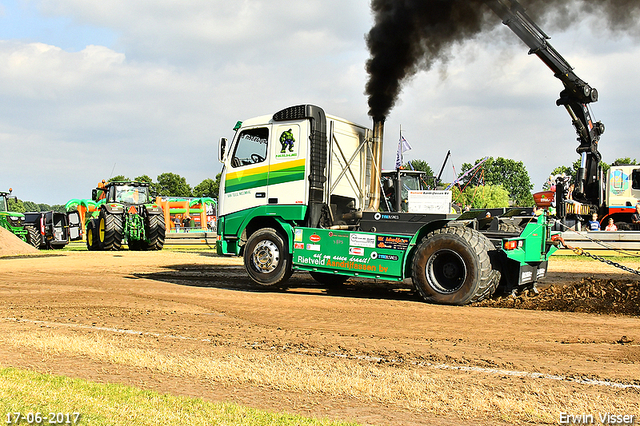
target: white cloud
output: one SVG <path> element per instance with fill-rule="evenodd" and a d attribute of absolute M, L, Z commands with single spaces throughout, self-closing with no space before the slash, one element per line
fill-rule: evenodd
<path fill-rule="evenodd" d="M 145 173 L 152 177 L 169 170 L 185 177 L 192 186 L 214 175 L 221 169 L 215 158 L 218 137 L 230 137 L 235 121 L 272 112 L 296 103 L 315 103 L 330 113 L 368 125 L 364 64 L 368 56 L 363 36 L 372 24 L 368 1 L 208 1 L 157 1 L 31 0 L 45 17 L 65 18 L 72 36 L 75 27 L 108 29 L 116 35 L 114 45 L 100 46 L 90 40 L 90 31 L 82 31 L 86 47 L 71 52 L 45 42 L 0 41 L 0 143 L 4 149 L 0 161 L 0 185 L 11 186 L 21 199 L 60 204 L 71 198 L 88 197 L 94 184 L 113 173 L 135 177 Z M 458 171 L 461 164 L 489 155 L 523 161 L 538 189 L 553 167 L 575 161 L 575 134 L 565 110 L 554 105 L 562 85 L 537 58 L 526 55 L 527 48 L 496 21 L 496 31 L 456 49 L 444 73 L 437 69 L 419 74 L 406 85 L 399 103 L 388 118 L 386 127 L 385 166 L 393 165 L 399 125 L 414 148 L 406 157 L 424 159 L 437 169 L 449 148 Z M 590 33 L 586 25 L 551 40 L 582 77 L 600 90 L 601 100 L 594 105 L 595 115 L 608 127 L 600 145 L 606 161 L 628 156 L 640 159 L 635 121 L 640 84 L 632 78 L 640 57 L 640 49 L 634 39 L 605 37 Z"/>

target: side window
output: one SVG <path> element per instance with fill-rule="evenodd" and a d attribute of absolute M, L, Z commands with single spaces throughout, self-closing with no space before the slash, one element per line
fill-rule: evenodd
<path fill-rule="evenodd" d="M 632 188 L 636 190 L 639 190 L 640 188 L 640 169 L 634 169 L 632 173 Z"/>
<path fill-rule="evenodd" d="M 267 159 L 267 151 L 269 132 L 267 128 L 256 128 L 242 131 L 242 132 L 239 136 L 231 162 L 231 166 L 235 168 L 263 162 Z"/>

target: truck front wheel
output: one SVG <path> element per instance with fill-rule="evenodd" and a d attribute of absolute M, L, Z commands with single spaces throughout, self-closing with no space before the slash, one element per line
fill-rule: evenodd
<path fill-rule="evenodd" d="M 291 262 L 291 256 L 285 246 L 284 239 L 274 228 L 264 228 L 257 231 L 250 236 L 244 249 L 244 264 L 248 274 L 253 281 L 261 285 L 268 286 L 276 286 L 281 284 L 288 280 L 292 273 Z"/>
<path fill-rule="evenodd" d="M 479 301 L 492 295 L 499 282 L 500 272 L 492 270 L 488 249 L 493 247 L 486 237 L 477 231 L 466 227 L 450 227 L 437 230 L 427 235 L 416 249 L 412 263 L 413 284 L 426 302 L 442 304 L 463 305 Z"/>

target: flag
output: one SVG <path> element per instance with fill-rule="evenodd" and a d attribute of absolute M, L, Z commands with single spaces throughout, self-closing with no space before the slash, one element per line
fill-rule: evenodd
<path fill-rule="evenodd" d="M 400 169 L 402 165 L 402 157 L 404 152 L 412 149 L 411 145 L 407 142 L 405 138 L 401 135 L 400 138 L 397 151 L 396 162 L 396 170 Z"/>

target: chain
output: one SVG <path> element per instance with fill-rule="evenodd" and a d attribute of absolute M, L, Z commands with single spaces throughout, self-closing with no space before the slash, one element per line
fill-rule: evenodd
<path fill-rule="evenodd" d="M 552 236 L 552 240 L 560 241 L 563 246 L 573 251 L 575 254 L 591 258 L 598 261 L 602 262 L 630 273 L 640 275 L 640 271 L 626 266 L 597 255 L 584 251 L 584 249 L 577 247 L 570 247 L 559 234 Z"/>

